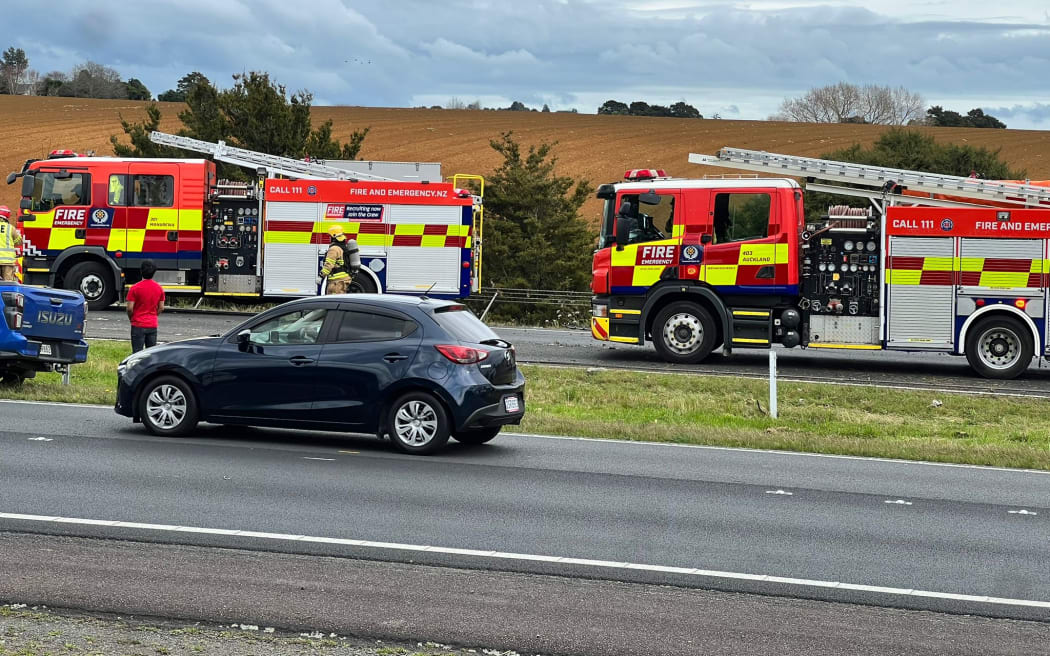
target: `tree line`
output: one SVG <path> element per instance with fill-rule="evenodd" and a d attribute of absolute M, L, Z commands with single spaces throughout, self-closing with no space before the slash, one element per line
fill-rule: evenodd
<path fill-rule="evenodd" d="M 150 92 L 140 80 L 133 78 L 123 80 L 117 71 L 109 67 L 90 61 L 76 65 L 68 72 L 52 71 L 43 75 L 29 67 L 29 60 L 24 50 L 13 46 L 6 49 L 0 57 L 0 93 L 14 95 L 29 95 L 113 99 L 148 100 L 152 97 Z"/>
<path fill-rule="evenodd" d="M 819 123 L 847 123 L 947 127 L 1006 128 L 1006 124 L 978 108 L 972 109 L 965 115 L 935 105 L 927 108 L 923 96 L 902 87 L 881 86 L 872 84 L 862 85 L 841 82 L 836 84 L 811 89 L 801 96 L 785 99 L 776 114 L 770 116 L 768 120 Z"/>

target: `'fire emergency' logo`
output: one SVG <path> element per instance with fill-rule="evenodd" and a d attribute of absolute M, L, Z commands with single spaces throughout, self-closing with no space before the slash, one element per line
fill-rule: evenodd
<path fill-rule="evenodd" d="M 942 220 L 940 226 L 942 231 L 949 232 L 953 229 L 953 222 L 950 218 L 946 218 Z"/>
<path fill-rule="evenodd" d="M 316 186 L 313 185 L 309 185 L 307 189 L 307 194 L 311 196 L 313 196 L 317 194 L 317 190 Z"/>
<path fill-rule="evenodd" d="M 637 252 L 636 265 L 656 265 L 667 266 L 674 263 L 676 254 L 676 245 L 666 245 L 664 246 L 641 246 Z"/>

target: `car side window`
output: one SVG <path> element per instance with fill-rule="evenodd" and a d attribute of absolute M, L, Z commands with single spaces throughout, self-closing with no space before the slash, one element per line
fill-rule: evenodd
<path fill-rule="evenodd" d="M 388 341 L 401 339 L 415 332 L 419 326 L 410 320 L 366 312 L 354 311 L 341 311 L 342 320 L 336 338 L 335 342 L 355 342 Z"/>
<path fill-rule="evenodd" d="M 308 345 L 317 343 L 328 311 L 324 309 L 302 310 L 280 315 L 250 328 L 250 341 L 255 344 L 262 345 Z"/>

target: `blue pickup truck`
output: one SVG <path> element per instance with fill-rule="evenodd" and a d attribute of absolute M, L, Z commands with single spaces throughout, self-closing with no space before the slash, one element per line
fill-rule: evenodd
<path fill-rule="evenodd" d="M 0 311 L 4 319 L 0 322 L 0 385 L 18 385 L 42 371 L 64 371 L 69 365 L 87 361 L 88 346 L 84 339 L 86 304 L 81 293 L 43 287 L 26 286 L 11 282 L 0 282 Z"/>

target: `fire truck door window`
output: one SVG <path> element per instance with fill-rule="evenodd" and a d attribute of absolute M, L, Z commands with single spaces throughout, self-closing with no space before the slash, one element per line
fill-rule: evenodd
<path fill-rule="evenodd" d="M 757 193 L 716 193 L 714 201 L 713 223 L 714 227 L 714 244 L 759 239 L 769 236 L 769 229 L 772 203 L 770 195 Z"/>
<path fill-rule="evenodd" d="M 174 176 L 162 175 L 134 175 L 133 180 L 133 205 L 137 207 L 172 207 L 174 203 Z"/>
<path fill-rule="evenodd" d="M 108 203 L 110 207 L 116 207 L 125 206 L 127 199 L 127 192 L 128 184 L 126 175 L 121 174 L 117 175 L 112 175 L 109 177 L 108 198 Z"/>
<path fill-rule="evenodd" d="M 630 229 L 627 244 L 633 244 L 654 241 L 669 238 L 673 227 L 675 199 L 673 195 L 667 194 L 660 194 L 660 203 L 655 205 L 640 204 L 638 194 L 625 194 L 621 196 L 617 216 L 627 218 Z"/>
<path fill-rule="evenodd" d="M 66 178 L 57 178 L 53 172 L 36 172 L 31 211 L 36 212 L 48 211 L 59 206 L 82 206 L 90 204 L 90 175 L 75 173 Z"/>

